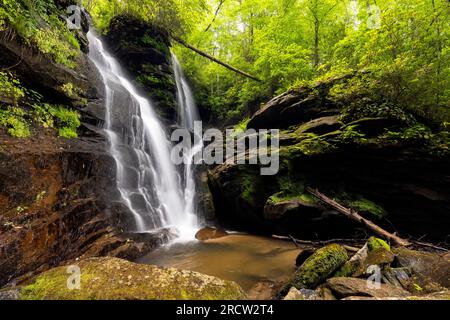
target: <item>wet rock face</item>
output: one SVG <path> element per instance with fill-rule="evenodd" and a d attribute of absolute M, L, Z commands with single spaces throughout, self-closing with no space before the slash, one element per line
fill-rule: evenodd
<path fill-rule="evenodd" d="M 62 262 L 82 256 L 89 257 L 93 256 L 110 255 L 133 259 L 138 257 L 170 239 L 169 235 L 149 235 L 145 237 L 123 234 L 116 228 L 118 224 L 109 213 L 110 198 L 115 194 L 114 160 L 104 151 L 105 145 L 101 140 L 96 142 L 85 142 L 78 140 L 69 141 L 51 137 L 40 137 L 45 145 L 37 144 L 31 139 L 20 140 L 21 147 L 17 146 L 17 140 L 5 137 L 0 138 L 4 142 L 0 155 L 0 205 L 1 209 L 0 222 L 0 286 L 27 273 L 45 270 Z"/>
<path fill-rule="evenodd" d="M 51 137 L 40 137 L 45 145 L 38 144 L 28 139 L 20 140 L 21 147 L 17 147 L 17 140 L 5 137 L 3 147 L 0 153 L 0 287 L 13 280 L 29 273 L 36 273 L 77 257 L 112 256 L 129 259 L 136 259 L 175 237 L 168 229 L 154 234 L 124 234 L 119 226 L 126 224 L 127 212 L 124 208 L 119 216 L 111 214 L 111 199 L 115 194 L 115 162 L 106 152 L 103 141 L 64 140 Z M 52 140 L 56 145 L 48 144 Z"/>
<path fill-rule="evenodd" d="M 231 300 L 246 299 L 245 295 L 241 288 L 234 282 L 221 280 L 217 278 L 190 271 L 184 271 L 171 268 L 159 268 L 155 266 L 135 264 L 124 260 L 113 258 L 92 258 L 75 263 L 81 270 L 80 290 L 68 290 L 67 285 L 67 267 L 61 267 L 50 270 L 40 275 L 28 285 L 22 288 L 20 294 L 20 299 L 45 300 L 80 300 L 84 299 L 95 300 Z"/>
<path fill-rule="evenodd" d="M 11 30 L 2 30 L 0 33 L 0 65 L 9 67 L 13 66 L 12 70 L 21 78 L 23 84 L 36 90 L 54 102 L 73 106 L 81 109 L 85 107 L 84 100 L 94 99 L 97 95 L 97 89 L 90 80 L 96 76 L 97 71 L 86 55 L 81 53 L 78 55 L 75 68 L 71 69 L 55 62 L 50 57 L 23 43 L 15 32 Z M 63 86 L 69 84 L 78 89 L 77 98 L 65 91 Z M 87 47 L 83 50 L 87 53 Z M 80 35 L 85 35 L 80 32 Z"/>
<path fill-rule="evenodd" d="M 122 15 L 114 18 L 111 22 L 108 33 L 106 37 L 107 42 L 112 51 L 121 62 L 123 66 L 135 80 L 136 84 L 152 99 L 159 114 L 170 123 L 174 123 L 176 119 L 176 87 L 172 65 L 169 36 L 167 32 L 158 27 L 141 21 L 133 17 Z"/>
<path fill-rule="evenodd" d="M 87 57 L 87 48 L 80 52 L 75 69 L 69 69 L 54 62 L 47 56 L 39 53 L 11 36 L 7 37 L 2 34 L 0 38 L 0 66 L 15 66 L 13 70 L 20 79 L 24 87 L 35 90 L 43 95 L 43 100 L 79 109 L 81 117 L 81 125 L 78 131 L 79 139 L 65 139 L 57 137 L 53 131 L 35 127 L 31 138 L 15 139 L 6 135 L 0 129 L 0 287 L 10 282 L 14 282 L 81 256 L 85 258 L 108 255 L 128 259 L 135 259 L 173 238 L 173 234 L 166 230 L 153 234 L 124 234 L 122 230 L 127 230 L 132 224 L 127 208 L 118 201 L 115 179 L 115 162 L 107 151 L 107 142 L 101 130 L 104 114 L 104 92 L 99 74 Z M 129 62 L 134 59 L 149 68 L 153 67 L 165 77 L 172 77 L 169 68 L 170 54 L 166 35 L 160 30 L 153 29 L 141 34 L 139 30 L 129 31 L 136 36 L 147 34 L 146 41 L 161 44 L 161 51 L 152 49 L 142 55 L 138 52 L 133 53 L 132 47 L 125 47 L 128 51 L 120 51 L 121 57 Z M 81 91 L 77 96 L 70 96 L 60 87 L 69 82 Z M 159 88 L 170 95 L 174 106 L 174 82 L 173 85 Z M 113 27 L 119 39 L 136 39 L 123 34 Z M 79 36 L 85 38 L 87 29 L 84 15 L 83 26 Z M 57 5 L 65 6 L 67 1 L 59 1 Z"/>

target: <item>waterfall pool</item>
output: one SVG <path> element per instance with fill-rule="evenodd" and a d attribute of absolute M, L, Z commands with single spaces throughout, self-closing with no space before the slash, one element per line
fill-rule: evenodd
<path fill-rule="evenodd" d="M 301 249 L 296 248 L 294 244 L 290 242 L 263 237 L 243 234 L 232 234 L 225 237 L 204 242 L 196 241 L 181 243 L 175 243 L 162 247 L 135 262 L 156 265 L 162 267 L 173 267 L 179 269 L 190 270 L 217 277 L 222 279 L 234 281 L 240 285 L 247 292 L 258 283 L 266 280 L 275 281 L 291 276 L 295 270 L 295 260 Z"/>

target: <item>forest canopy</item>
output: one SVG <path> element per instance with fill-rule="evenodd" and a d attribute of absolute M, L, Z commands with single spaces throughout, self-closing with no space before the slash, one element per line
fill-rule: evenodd
<path fill-rule="evenodd" d="M 202 0 L 83 0 L 83 6 L 91 13 L 95 25 L 100 32 L 107 32 L 111 19 L 120 14 L 131 15 L 167 29 L 173 38 L 179 38 L 190 45 L 220 60 L 261 80 L 260 82 L 241 76 L 173 41 L 173 47 L 194 87 L 200 108 L 208 111 L 211 121 L 228 124 L 245 119 L 258 109 L 261 103 L 284 91 L 336 76 L 361 70 L 367 75 L 362 79 L 353 81 L 343 88 L 335 88 L 335 94 L 351 96 L 356 93 L 369 95 L 379 104 L 392 104 L 445 128 L 449 121 L 450 76 L 449 25 L 450 1 L 444 0 Z M 50 45 L 40 39 L 39 34 L 30 32 L 34 29 L 11 16 L 9 18 L 28 38 L 33 37 L 44 49 Z M 71 67 L 70 47 L 59 45 L 55 56 Z M 2 0 L 3 6 L 10 7 L 20 2 L 28 3 L 30 8 L 46 8 L 42 0 L 18 1 Z M 69 32 L 63 35 L 76 45 Z"/>

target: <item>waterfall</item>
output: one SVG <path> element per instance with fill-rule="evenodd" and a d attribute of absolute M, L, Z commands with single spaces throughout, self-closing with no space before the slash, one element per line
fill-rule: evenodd
<path fill-rule="evenodd" d="M 180 64 L 174 54 L 172 54 L 172 61 L 176 83 L 177 91 L 178 119 L 178 127 L 189 130 L 194 136 L 194 143 L 191 149 L 184 156 L 184 160 L 185 166 L 183 183 L 184 181 L 185 198 L 186 208 L 187 212 L 197 212 L 197 209 L 195 205 L 196 185 L 194 159 L 196 154 L 202 151 L 203 145 L 202 137 L 196 136 L 197 132 L 194 131 L 194 122 L 200 120 L 198 111 L 192 91 L 185 77 Z"/>
<path fill-rule="evenodd" d="M 102 42 L 93 32 L 88 32 L 89 46 L 89 57 L 100 72 L 105 90 L 105 121 L 104 130 L 109 141 L 109 150 L 116 163 L 116 178 L 117 188 L 120 194 L 120 201 L 127 206 L 133 217 L 135 224 L 134 232 L 147 232 L 161 228 L 170 227 L 175 227 L 181 239 L 192 239 L 196 228 L 196 220 L 194 200 L 195 194 L 195 184 L 192 164 L 186 164 L 184 169 L 174 165 L 170 156 L 172 144 L 168 138 L 168 134 L 153 109 L 152 103 L 140 94 L 137 89 L 125 75 L 117 60 L 106 51 Z M 188 100 L 181 98 L 179 107 L 182 114 L 181 118 L 190 117 L 196 112 L 185 108 L 195 108 L 195 104 L 183 102 Z M 192 99 L 192 94 L 181 84 L 181 91 Z"/>

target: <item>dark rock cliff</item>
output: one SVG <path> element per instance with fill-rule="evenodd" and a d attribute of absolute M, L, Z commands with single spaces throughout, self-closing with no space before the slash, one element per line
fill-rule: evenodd
<path fill-rule="evenodd" d="M 49 55 L 40 53 L 38 49 L 22 40 L 12 29 L 0 31 L 0 65 L 14 73 L 26 89 L 38 92 L 45 103 L 54 103 L 78 110 L 81 116 L 81 125 L 78 129 L 78 139 L 58 138 L 53 129 L 34 126 L 31 137 L 19 139 L 9 136 L 0 125 L 0 286 L 80 257 L 111 256 L 129 259 L 135 259 L 168 240 L 171 234 L 165 231 L 155 234 L 125 234 L 127 212 L 124 207 L 111 201 L 117 192 L 115 188 L 115 162 L 107 151 L 107 142 L 101 131 L 104 116 L 103 103 L 103 90 L 98 73 L 87 57 L 87 46 L 81 46 L 82 52 L 77 56 L 76 66 L 72 69 L 55 62 Z M 166 68 L 162 72 L 166 80 L 173 77 L 168 66 L 170 54 L 165 34 L 160 30 L 151 29 L 146 35 L 147 41 L 155 41 L 166 54 L 162 59 L 161 53 L 150 48 L 145 54 L 145 69 L 160 70 L 162 62 Z M 120 51 L 121 58 L 130 57 L 144 59 L 130 47 L 122 47 Z M 160 86 L 161 95 L 175 99 L 173 84 L 166 89 Z M 70 82 L 77 91 L 77 95 L 70 94 L 61 87 Z M 88 30 L 85 26 L 76 37 L 84 40 Z M 138 76 L 132 66 L 126 65 L 132 74 Z M 131 21 L 129 25 L 131 30 L 135 22 Z M 138 25 L 141 31 L 146 26 Z M 172 108 L 175 102 L 171 101 Z"/>
<path fill-rule="evenodd" d="M 385 114 L 371 114 L 371 106 L 362 101 L 354 108 L 348 108 L 347 102 L 330 94 L 330 89 L 335 85 L 341 85 L 356 75 L 348 75 L 318 84 L 314 87 L 305 87 L 290 91 L 272 100 L 256 113 L 248 124 L 248 128 L 280 128 L 280 172 L 274 176 L 261 176 L 259 166 L 237 165 L 230 162 L 210 170 L 209 179 L 219 220 L 227 226 L 270 234 L 293 235 L 299 238 L 324 239 L 354 236 L 365 237 L 367 230 L 326 207 L 305 191 L 306 185 L 317 189 L 344 205 L 360 212 L 366 217 L 393 232 L 397 231 L 405 237 L 412 236 L 417 238 L 425 235 L 428 240 L 442 241 L 449 237 L 450 209 L 449 132 L 433 132 L 402 111 L 394 108 L 387 108 Z"/>

